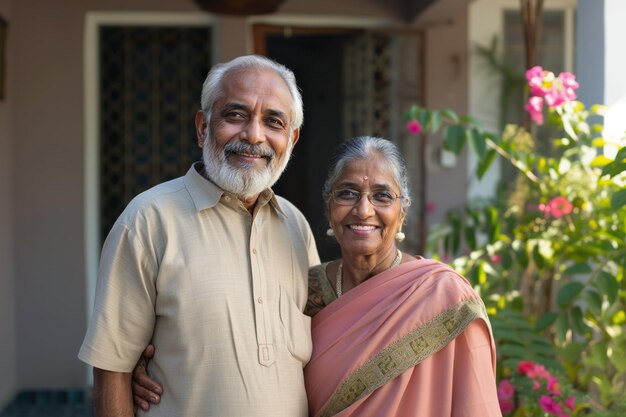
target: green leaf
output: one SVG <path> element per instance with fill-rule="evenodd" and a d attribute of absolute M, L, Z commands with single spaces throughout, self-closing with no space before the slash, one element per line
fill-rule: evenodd
<path fill-rule="evenodd" d="M 536 264 L 539 269 L 543 269 L 546 265 L 546 261 L 542 255 L 539 249 L 539 245 L 537 243 L 533 248 L 532 255 L 534 260 Z"/>
<path fill-rule="evenodd" d="M 622 189 L 613 194 L 611 198 L 611 206 L 614 211 L 616 211 L 625 205 L 626 205 L 626 189 Z"/>
<path fill-rule="evenodd" d="M 498 351 L 499 355 L 507 356 L 521 359 L 528 357 L 528 350 L 524 347 L 514 344 L 505 344 L 498 346 Z"/>
<path fill-rule="evenodd" d="M 567 332 L 570 328 L 569 317 L 566 311 L 560 312 L 556 321 L 556 337 L 559 342 L 565 341 L 566 336 Z"/>
<path fill-rule="evenodd" d="M 431 112 L 430 119 L 430 130 L 432 133 L 436 133 L 439 129 L 441 124 L 441 116 L 440 112 L 435 110 Z"/>
<path fill-rule="evenodd" d="M 600 290 L 602 294 L 606 295 L 608 300 L 611 305 L 616 301 L 618 294 L 619 288 L 619 284 L 615 276 L 605 271 L 601 271 L 598 275 L 595 281 L 596 287 Z"/>
<path fill-rule="evenodd" d="M 539 332 L 544 330 L 550 326 L 557 320 L 558 316 L 558 314 L 553 312 L 547 312 L 540 316 L 535 325 L 535 331 Z"/>
<path fill-rule="evenodd" d="M 614 161 L 603 155 L 598 155 L 591 161 L 590 165 L 593 167 L 604 167 Z"/>
<path fill-rule="evenodd" d="M 574 281 L 566 284 L 561 287 L 557 295 L 557 304 L 561 307 L 565 307 L 569 305 L 578 295 L 584 288 L 584 284 L 580 282 Z"/>
<path fill-rule="evenodd" d="M 467 130 L 466 132 L 469 145 L 473 152 L 477 155 L 480 160 L 485 156 L 487 152 L 487 148 L 485 138 L 478 129 L 472 128 L 471 130 Z"/>
<path fill-rule="evenodd" d="M 586 301 L 586 304 L 594 316 L 600 316 L 602 312 L 602 298 L 600 294 L 593 290 L 589 289 L 584 293 L 582 298 Z"/>
<path fill-rule="evenodd" d="M 579 274 L 587 274 L 591 272 L 592 270 L 590 266 L 588 264 L 584 263 L 577 263 L 573 265 L 572 265 L 563 271 L 562 275 L 567 276 Z"/>
<path fill-rule="evenodd" d="M 571 322 L 572 328 L 575 333 L 579 335 L 585 335 L 590 332 L 590 328 L 584 323 L 583 318 L 583 314 L 581 309 L 578 305 L 571 309 Z"/>
<path fill-rule="evenodd" d="M 500 233 L 500 225 L 498 222 L 498 212 L 496 208 L 492 207 L 488 207 L 484 210 L 489 242 L 490 243 L 494 243 L 497 239 Z"/>
<path fill-rule="evenodd" d="M 604 167 L 602 171 L 601 176 L 609 175 L 610 179 L 611 178 L 621 173 L 626 170 L 626 162 L 616 160 L 608 164 Z"/>
<path fill-rule="evenodd" d="M 468 246 L 472 251 L 477 249 L 475 228 L 472 226 L 466 226 L 464 230 L 465 238 L 466 241 Z"/>
<path fill-rule="evenodd" d="M 495 150 L 490 150 L 485 154 L 487 155 L 480 160 L 477 167 L 476 174 L 479 179 L 483 179 L 482 178 L 488 170 L 493 162 L 497 154 Z"/>
<path fill-rule="evenodd" d="M 465 144 L 466 136 L 464 126 L 457 124 L 447 126 L 444 130 L 444 148 L 458 155 L 460 154 Z"/>
<path fill-rule="evenodd" d="M 446 118 L 452 122 L 453 123 L 457 123 L 459 122 L 459 118 L 457 114 L 454 111 L 450 109 L 444 109 L 440 112 L 442 117 Z"/>
<path fill-rule="evenodd" d="M 610 358 L 611 362 L 620 373 L 624 373 L 626 370 L 626 352 L 622 346 L 618 347 L 615 347 Z"/>

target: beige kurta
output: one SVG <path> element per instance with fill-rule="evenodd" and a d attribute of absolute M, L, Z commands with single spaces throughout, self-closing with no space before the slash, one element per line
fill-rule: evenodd
<path fill-rule="evenodd" d="M 214 416 L 218 417 L 273 416 L 295 417 L 308 415 L 302 371 L 311 354 L 310 319 L 302 313 L 307 299 L 307 268 L 319 262 L 312 233 L 302 214 L 288 202 L 266 190 L 260 198 L 253 218 L 234 196 L 229 195 L 202 177 L 194 165 L 184 177 L 157 186 L 135 198 L 116 222 L 103 247 L 94 314 L 79 354 L 80 359 L 98 368 L 124 372 L 131 371 L 144 348 L 151 341 L 156 345 L 156 356 L 149 366 L 150 374 L 165 387 L 161 403 L 150 408 L 149 416 Z"/>

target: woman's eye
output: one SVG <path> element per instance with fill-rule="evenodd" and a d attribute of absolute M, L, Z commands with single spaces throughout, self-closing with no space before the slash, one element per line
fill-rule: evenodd
<path fill-rule="evenodd" d="M 353 190 L 349 190 L 347 189 L 345 190 L 340 190 L 336 192 L 337 197 L 344 199 L 353 199 L 355 200 L 359 198 L 359 193 Z"/>
<path fill-rule="evenodd" d="M 382 202 L 388 202 L 393 201 L 394 197 L 391 193 L 385 192 L 376 192 L 372 194 L 372 197 L 376 200 Z"/>

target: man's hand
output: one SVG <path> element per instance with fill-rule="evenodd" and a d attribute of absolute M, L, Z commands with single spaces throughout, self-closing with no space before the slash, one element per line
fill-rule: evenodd
<path fill-rule="evenodd" d="M 132 400 L 131 377 L 130 373 L 108 371 L 94 367 L 93 373 L 94 377 L 94 405 L 95 417 L 134 417 L 134 412 Z"/>
<path fill-rule="evenodd" d="M 160 396 L 162 393 L 162 387 L 157 382 L 150 378 L 147 372 L 148 361 L 153 358 L 155 351 L 154 345 L 149 344 L 143 352 L 132 373 L 132 388 L 134 405 L 146 411 L 150 408 L 150 403 L 157 404 L 160 402 Z"/>

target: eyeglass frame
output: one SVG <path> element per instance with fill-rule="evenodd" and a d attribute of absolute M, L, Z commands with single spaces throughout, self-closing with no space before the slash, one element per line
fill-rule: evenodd
<path fill-rule="evenodd" d="M 388 207 L 392 206 L 396 200 L 406 197 L 405 196 L 389 191 L 385 190 L 365 191 L 367 192 L 359 191 L 349 188 L 343 188 L 341 189 L 333 190 L 331 193 L 331 197 L 332 201 L 339 205 L 347 207 L 354 206 L 359 203 L 364 195 L 365 195 L 370 204 L 375 207 Z M 346 204 L 346 202 L 341 202 L 337 201 L 337 193 L 342 191 L 349 191 L 357 194 L 358 198 L 353 202 Z M 393 197 L 392 201 L 387 204 L 380 204 L 380 202 L 374 202 L 372 199 L 372 195 L 379 192 L 388 193 Z"/>

